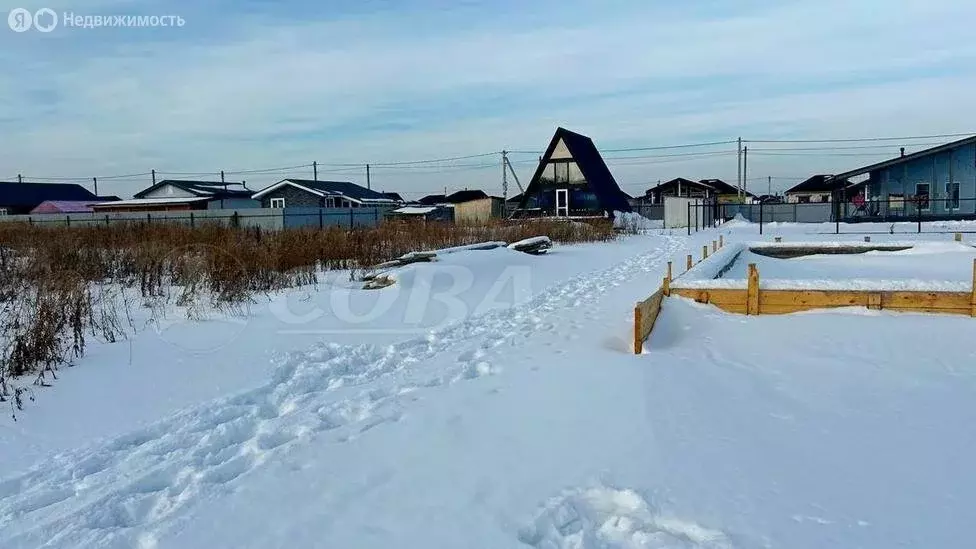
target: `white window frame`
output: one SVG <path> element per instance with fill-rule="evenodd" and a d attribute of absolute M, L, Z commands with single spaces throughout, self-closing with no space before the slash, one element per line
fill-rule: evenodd
<path fill-rule="evenodd" d="M 569 194 L 568 189 L 555 189 L 555 217 L 569 217 Z"/>
<path fill-rule="evenodd" d="M 327 197 L 325 200 L 325 207 L 328 208 L 334 208 L 335 206 L 335 199 L 332 197 Z"/>
<path fill-rule="evenodd" d="M 344 208 L 349 208 L 351 207 L 351 203 L 350 201 L 346 199 L 342 199 L 341 203 L 341 207 Z"/>
<path fill-rule="evenodd" d="M 950 182 L 945 184 L 945 211 L 956 211 L 960 210 L 961 202 L 960 198 L 961 186 L 959 182 Z M 954 199 L 951 191 L 954 186 L 955 190 L 955 197 Z M 953 207 L 952 202 L 956 202 Z"/>
<path fill-rule="evenodd" d="M 271 208 L 281 208 L 281 209 L 285 208 L 285 198 L 278 197 L 280 198 L 271 198 L 269 202 Z"/>
<path fill-rule="evenodd" d="M 6 216 L 8 215 L 8 211 L 7 208 L 0 208 L 0 216 Z"/>

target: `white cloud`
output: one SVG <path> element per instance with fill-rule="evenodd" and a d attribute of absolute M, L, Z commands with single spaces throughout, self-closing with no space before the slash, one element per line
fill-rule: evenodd
<path fill-rule="evenodd" d="M 470 27 L 448 27 L 422 20 L 398 21 L 382 17 L 273 26 L 248 24 L 218 40 L 144 42 L 87 58 L 75 52 L 65 64 L 75 36 L 59 36 L 53 53 L 19 54 L 17 69 L 0 77 L 0 93 L 14 100 L 0 104 L 0 128 L 18 130 L 0 151 L 0 177 L 14 171 L 36 175 L 129 173 L 155 168 L 188 171 L 291 165 L 309 162 L 381 161 L 450 156 L 519 147 L 543 147 L 557 124 L 589 133 L 602 146 L 664 144 L 703 139 L 782 135 L 825 137 L 966 131 L 957 113 L 975 81 L 976 42 L 952 38 L 969 34 L 976 7 L 968 2 L 847 3 L 837 0 L 816 3 L 800 2 L 723 19 L 700 19 L 639 5 L 626 13 L 587 12 L 576 25 L 520 26 L 518 16 Z M 499 169 L 434 174 L 405 169 L 399 172 L 376 171 L 385 188 L 425 191 L 450 187 L 498 185 Z M 735 158 L 615 167 L 618 179 L 629 184 L 677 175 L 735 177 Z M 755 167 L 804 174 L 857 158 L 756 158 Z M 358 132 L 357 125 L 401 122 L 413 127 Z M 129 195 L 142 183 L 111 189 Z M 403 105 L 421 107 L 420 113 L 398 110 Z"/>

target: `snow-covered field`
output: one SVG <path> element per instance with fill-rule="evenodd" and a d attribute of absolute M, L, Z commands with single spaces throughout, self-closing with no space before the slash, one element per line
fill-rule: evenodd
<path fill-rule="evenodd" d="M 962 547 L 976 518 L 976 480 L 968 464 L 975 449 L 974 350 L 965 345 L 976 326 L 971 318 L 848 310 L 769 317 L 741 317 L 679 299 L 667 299 L 644 355 L 634 356 L 629 344 L 633 304 L 658 288 L 668 259 L 682 266 L 684 256 L 723 234 L 726 241 L 861 241 L 861 235 L 822 235 L 825 226 L 775 225 L 760 237 L 754 225 L 737 223 L 696 234 L 655 230 L 609 244 L 556 247 L 542 257 L 505 249 L 460 252 L 402 269 L 389 289 L 363 291 L 340 272 L 313 288 L 298 289 L 255 303 L 245 319 L 178 322 L 115 344 L 98 345 L 13 420 L 0 418 L 0 548 L 137 547 L 145 548 L 390 547 L 687 548 Z M 874 241 L 940 242 L 952 247 L 952 234 L 876 234 Z"/>

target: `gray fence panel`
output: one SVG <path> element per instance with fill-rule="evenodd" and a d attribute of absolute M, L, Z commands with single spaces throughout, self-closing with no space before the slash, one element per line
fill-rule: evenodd
<path fill-rule="evenodd" d="M 830 222 L 832 218 L 833 203 L 821 203 L 819 204 L 808 204 L 798 205 L 796 210 L 797 214 L 796 222 L 803 223 L 819 223 Z"/>

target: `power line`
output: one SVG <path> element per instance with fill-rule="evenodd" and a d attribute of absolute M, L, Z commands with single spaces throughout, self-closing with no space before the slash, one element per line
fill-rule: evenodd
<path fill-rule="evenodd" d="M 892 155 L 890 153 L 878 152 L 845 153 L 829 152 L 784 152 L 780 153 L 774 152 L 757 152 L 753 153 L 750 149 L 750 153 L 763 156 L 801 156 L 812 157 L 835 156 L 863 157 L 868 156 L 879 156 L 888 157 Z"/>
<path fill-rule="evenodd" d="M 914 136 L 890 137 L 856 138 L 837 139 L 803 140 L 743 140 L 744 143 L 825 143 L 852 142 L 889 141 L 923 139 L 934 139 L 973 136 L 976 132 L 969 132 L 967 133 L 943 134 L 934 135 Z"/>
<path fill-rule="evenodd" d="M 658 150 L 666 150 L 688 148 L 712 146 L 735 143 L 734 139 L 725 141 L 720 141 L 682 144 L 675 145 L 661 146 L 635 147 L 628 148 L 600 149 L 600 153 L 627 152 L 649 151 Z M 527 150 L 517 150 L 507 151 L 511 154 L 541 154 L 545 151 Z"/>

